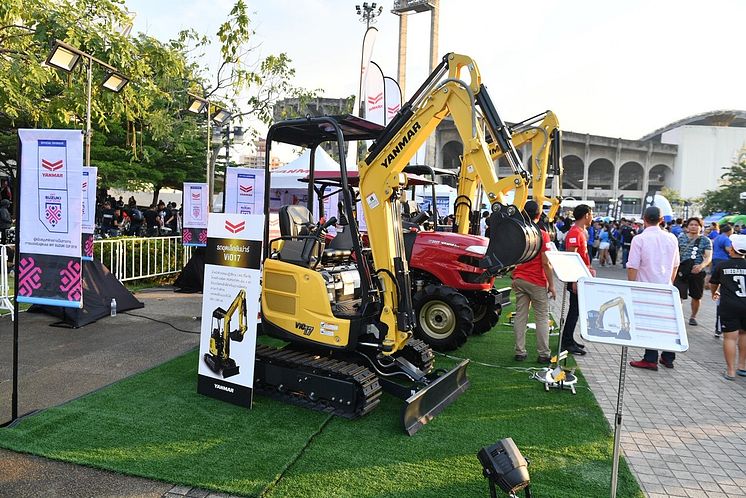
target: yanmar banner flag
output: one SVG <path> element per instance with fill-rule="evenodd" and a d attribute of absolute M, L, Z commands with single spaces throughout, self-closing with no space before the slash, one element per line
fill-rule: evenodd
<path fill-rule="evenodd" d="M 384 79 L 384 89 L 386 113 L 386 118 L 385 125 L 391 122 L 401 108 L 402 102 L 402 94 L 398 82 L 393 78 L 386 76 Z"/>
<path fill-rule="evenodd" d="M 82 238 L 81 242 L 82 248 L 82 259 L 92 261 L 93 257 L 95 222 L 96 194 L 97 190 L 97 167 L 82 167 L 82 192 L 81 190 L 82 203 L 81 207 L 82 213 Z"/>
<path fill-rule="evenodd" d="M 364 83 L 364 118 L 369 121 L 385 126 L 386 123 L 384 75 L 380 67 L 376 63 L 371 61 L 366 72 L 366 79 Z"/>
<path fill-rule="evenodd" d="M 252 214 L 264 214 L 264 185 L 265 177 L 263 169 L 236 167 L 231 167 L 226 170 L 225 197 L 225 202 L 224 213 Z"/>
<path fill-rule="evenodd" d="M 82 307 L 81 251 L 82 231 L 83 137 L 80 130 L 20 129 L 19 136 L 21 144 L 19 178 L 20 185 L 19 222 L 19 250 L 18 301 L 23 302 L 68 307 Z"/>
<path fill-rule="evenodd" d="M 208 185 L 205 183 L 185 183 L 183 185 L 183 218 L 182 241 L 184 246 L 207 246 L 208 206 Z"/>
<path fill-rule="evenodd" d="M 260 270 L 264 224 L 264 215 L 250 215 L 214 213 L 209 216 L 208 239 L 205 261 L 200 348 L 197 389 L 199 393 L 241 406 L 251 408 L 254 372 L 257 319 L 261 289 L 260 282 Z"/>

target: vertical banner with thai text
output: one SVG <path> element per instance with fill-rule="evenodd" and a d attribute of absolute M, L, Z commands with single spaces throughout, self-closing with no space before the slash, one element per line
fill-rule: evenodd
<path fill-rule="evenodd" d="M 183 217 L 182 240 L 184 246 L 198 246 L 203 247 L 207 245 L 207 233 L 209 209 L 208 206 L 208 185 L 205 183 L 189 183 L 185 182 L 183 185 Z"/>
<path fill-rule="evenodd" d="M 212 213 L 208 221 L 208 238 L 205 262 L 199 363 L 198 368 L 198 393 L 242 406 L 251 407 L 256 343 L 256 332 L 260 293 L 260 270 L 264 224 L 264 215 L 252 215 Z"/>
<path fill-rule="evenodd" d="M 78 308 L 82 307 L 82 265 L 81 256 L 82 220 L 83 136 L 80 130 L 20 129 L 19 135 L 21 145 L 20 184 L 19 253 L 18 301 L 21 302 Z"/>
<path fill-rule="evenodd" d="M 82 259 L 90 261 L 93 260 L 96 203 L 97 181 L 97 167 L 82 167 L 82 189 L 81 193 L 82 199 L 81 209 L 82 213 L 82 237 L 81 241 L 82 251 Z"/>
<path fill-rule="evenodd" d="M 225 188 L 226 198 L 224 212 L 228 213 L 251 214 L 264 214 L 264 187 L 265 173 L 263 169 L 236 167 L 227 168 Z"/>

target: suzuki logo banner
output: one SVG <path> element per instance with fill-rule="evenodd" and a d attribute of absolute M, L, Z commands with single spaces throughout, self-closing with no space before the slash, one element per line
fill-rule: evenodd
<path fill-rule="evenodd" d="M 82 247 L 82 259 L 91 261 L 93 258 L 95 219 L 96 194 L 97 190 L 97 167 L 84 167 L 82 169 L 82 239 L 81 243 Z"/>
<path fill-rule="evenodd" d="M 18 301 L 22 302 L 67 307 L 82 308 L 82 264 L 81 260 L 83 208 L 83 136 L 79 130 L 20 129 L 19 134 L 21 145 L 19 179 L 20 184 L 19 249 Z M 91 187 L 89 178 L 86 186 Z"/>
<path fill-rule="evenodd" d="M 208 187 L 206 183 L 183 183 L 183 218 L 182 241 L 184 246 L 201 246 L 203 247 L 207 245 L 207 231 L 209 210 L 208 207 Z"/>
<path fill-rule="evenodd" d="M 265 179 L 264 170 L 260 169 L 237 167 L 227 168 L 226 174 L 225 197 L 225 213 L 252 214 L 263 214 L 264 210 L 263 202 L 264 196 L 264 183 Z"/>
<path fill-rule="evenodd" d="M 200 348 L 197 389 L 199 393 L 241 406 L 251 407 L 256 343 L 256 332 L 260 293 L 260 270 L 264 224 L 264 216 L 212 213 L 209 219 L 207 247 L 205 261 Z"/>

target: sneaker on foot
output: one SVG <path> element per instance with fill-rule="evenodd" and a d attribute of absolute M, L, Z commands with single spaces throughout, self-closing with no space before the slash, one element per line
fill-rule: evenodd
<path fill-rule="evenodd" d="M 657 372 L 658 368 L 658 367 L 656 363 L 643 360 L 638 360 L 640 361 L 632 361 L 629 363 L 632 367 L 652 370 Z"/>
<path fill-rule="evenodd" d="M 514 356 L 514 360 L 517 361 L 522 361 L 526 360 L 527 356 L 526 354 L 517 354 Z"/>
<path fill-rule="evenodd" d="M 542 364 L 550 364 L 551 362 L 551 358 L 548 356 L 538 356 L 537 361 L 537 363 Z"/>
<path fill-rule="evenodd" d="M 692 326 L 696 326 L 698 325 L 697 320 L 693 317 L 692 316 L 689 320 L 689 325 Z"/>

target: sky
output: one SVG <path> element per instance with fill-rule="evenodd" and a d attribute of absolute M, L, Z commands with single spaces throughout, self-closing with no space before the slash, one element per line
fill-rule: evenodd
<path fill-rule="evenodd" d="M 746 17 L 745 0 L 674 1 L 664 0 L 626 0 L 622 2 L 583 0 L 508 2 L 493 0 L 440 0 L 438 53 L 458 52 L 472 57 L 479 66 L 482 79 L 502 119 L 516 122 L 548 109 L 556 112 L 563 130 L 636 140 L 656 129 L 693 114 L 722 109 L 746 109 L 746 66 L 743 62 L 743 21 Z M 365 26 L 355 13 L 355 0 L 246 0 L 250 10 L 257 56 L 286 52 L 296 71 L 295 84 L 310 89 L 322 89 L 323 97 L 345 97 L 356 93 L 360 52 Z M 234 0 L 126 0 L 126 7 L 137 14 L 132 32 L 144 32 L 162 40 L 173 38 L 179 30 L 191 28 L 216 39 L 215 33 L 230 11 Z M 430 13 L 409 16 L 405 99 L 428 77 Z M 396 78 L 399 20 L 391 11 L 393 0 L 378 2 L 385 9 L 374 25 L 379 31 L 373 57 L 387 75 Z M 205 59 L 216 68 L 216 56 Z"/>

